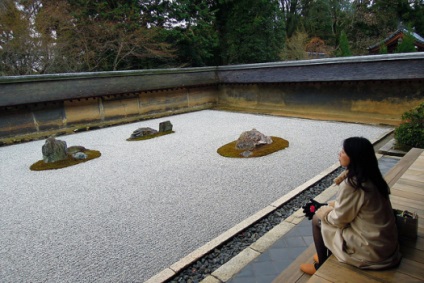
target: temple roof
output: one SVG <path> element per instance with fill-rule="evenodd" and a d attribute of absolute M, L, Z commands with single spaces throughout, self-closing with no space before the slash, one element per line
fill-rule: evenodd
<path fill-rule="evenodd" d="M 404 35 L 402 34 L 408 34 L 412 35 L 415 40 L 415 44 L 419 46 L 424 47 L 424 38 L 415 32 L 413 30 L 412 32 L 403 26 L 400 26 L 398 29 L 383 40 L 367 48 L 369 50 L 378 49 L 381 45 L 385 44 L 386 46 L 395 41 L 396 41 Z"/>

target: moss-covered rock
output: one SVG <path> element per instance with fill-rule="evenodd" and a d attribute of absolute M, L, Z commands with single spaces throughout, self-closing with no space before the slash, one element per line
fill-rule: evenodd
<path fill-rule="evenodd" d="M 167 131 L 165 132 L 158 132 L 154 134 L 142 136 L 134 138 L 128 138 L 127 141 L 137 141 L 150 139 L 166 135 L 173 133 L 175 132 L 173 131 Z"/>
<path fill-rule="evenodd" d="M 77 159 L 72 156 L 72 155 L 73 154 L 68 152 L 67 157 L 66 159 L 54 162 L 48 163 L 46 163 L 42 160 L 38 161 L 30 166 L 30 170 L 34 171 L 51 170 L 64 168 L 82 163 L 97 158 L 101 156 L 101 154 L 99 151 L 86 149 L 82 151 L 80 151 L 87 155 L 87 159 Z"/>
<path fill-rule="evenodd" d="M 258 157 L 265 156 L 286 148 L 289 146 L 289 142 L 287 140 L 277 137 L 271 136 L 273 142 L 270 144 L 266 144 L 260 145 L 250 151 L 250 155 L 247 157 Z M 233 141 L 221 147 L 217 151 L 217 153 L 224 157 L 239 158 L 247 158 L 243 154 L 244 150 L 240 150 L 236 148 L 236 142 L 238 141 Z"/>

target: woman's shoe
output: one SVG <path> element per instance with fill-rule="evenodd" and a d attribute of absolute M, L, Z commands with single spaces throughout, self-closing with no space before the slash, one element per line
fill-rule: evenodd
<path fill-rule="evenodd" d="M 319 259 L 317 254 L 314 254 L 313 257 L 314 262 L 319 263 Z"/>
<path fill-rule="evenodd" d="M 301 264 L 300 267 L 301 271 L 302 271 L 307 274 L 312 275 L 316 272 L 316 269 L 314 264 Z"/>

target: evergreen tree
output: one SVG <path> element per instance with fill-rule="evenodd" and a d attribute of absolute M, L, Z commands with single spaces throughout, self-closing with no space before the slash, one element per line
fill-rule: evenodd
<path fill-rule="evenodd" d="M 411 14 L 411 20 L 410 25 L 414 27 L 415 28 L 415 32 L 421 35 L 422 36 L 424 36 L 424 1 L 422 0 L 414 0 L 412 4 L 411 5 L 412 9 Z"/>
<path fill-rule="evenodd" d="M 314 37 L 318 37 L 322 39 L 327 42 L 328 41 L 335 43 L 335 40 L 333 32 L 332 14 L 329 0 L 317 0 L 315 1 L 311 1 L 305 5 L 305 9 L 302 14 L 303 16 L 303 22 L 306 30 L 308 34 Z"/>
<path fill-rule="evenodd" d="M 339 44 L 338 56 L 343 57 L 353 56 L 350 50 L 349 42 L 346 34 L 343 30 L 341 33 Z"/>
<path fill-rule="evenodd" d="M 406 33 L 405 32 L 401 42 L 402 43 L 399 43 L 395 51 L 395 53 L 401 53 L 414 52 L 416 51 L 414 43 L 415 41 L 414 37 L 411 35 L 410 31 Z"/>
<path fill-rule="evenodd" d="M 380 47 L 379 52 L 379 54 L 388 54 L 388 50 L 386 45 L 384 44 L 383 43 Z"/>
<path fill-rule="evenodd" d="M 262 62 L 267 62 L 279 60 L 279 55 L 284 45 L 285 32 L 282 14 L 277 0 L 242 0 L 238 1 L 220 0 L 219 4 L 217 28 L 220 34 L 220 52 L 223 64 L 257 63 Z"/>
<path fill-rule="evenodd" d="M 190 66 L 194 67 L 210 65 L 217 65 L 218 33 L 215 28 L 215 6 L 216 4 L 214 0 L 204 1 L 206 0 L 178 0 L 171 3 L 170 17 L 175 20 L 175 28 L 163 30 L 168 42 L 173 44 L 176 51 L 177 58 L 172 62 L 178 66 Z"/>

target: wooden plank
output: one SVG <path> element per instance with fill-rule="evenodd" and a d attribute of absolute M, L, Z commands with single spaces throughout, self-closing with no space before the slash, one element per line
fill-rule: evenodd
<path fill-rule="evenodd" d="M 400 264 L 397 268 L 394 268 L 386 270 L 361 270 L 360 272 L 364 273 L 368 276 L 372 278 L 381 280 L 383 282 L 422 282 L 424 279 L 424 264 L 415 262 L 408 259 L 403 258 Z"/>
<path fill-rule="evenodd" d="M 380 282 L 380 281 L 370 278 L 363 274 L 359 272 L 361 270 L 347 264 L 340 263 L 334 256 L 331 256 L 316 272 L 313 277 L 319 277 L 325 280 L 332 282 L 341 282 L 339 283 L 348 282 Z"/>
<path fill-rule="evenodd" d="M 403 209 L 403 207 L 406 207 L 406 209 L 412 212 L 416 212 L 419 216 L 423 215 L 424 208 L 419 206 L 417 203 L 407 201 L 408 199 L 401 197 L 393 195 L 394 196 L 390 196 L 390 198 L 393 208 L 399 209 Z"/>
<path fill-rule="evenodd" d="M 414 182 L 418 185 L 421 186 L 424 182 L 424 173 L 422 169 L 421 170 L 421 171 L 416 170 L 414 171 L 410 170 L 406 171 L 404 175 L 401 176 L 401 179 L 409 180 Z"/>
<path fill-rule="evenodd" d="M 339 263 L 335 257 L 331 256 L 311 278 L 308 282 L 313 283 L 321 282 L 325 283 L 332 282 L 424 282 L 424 220 L 424 211 L 423 207 L 424 199 L 424 149 L 412 149 L 408 154 L 403 157 L 393 169 L 386 174 L 385 178 L 391 188 L 392 193 L 390 196 L 391 201 L 394 208 L 415 212 L 419 215 L 418 230 L 418 238 L 414 240 L 412 239 L 400 239 L 402 258 L 400 265 L 396 268 L 380 271 L 364 270 L 356 268 L 347 264 Z"/>
<path fill-rule="evenodd" d="M 424 151 L 424 149 L 421 149 L 413 148 L 385 175 L 385 178 L 390 188 L 396 183 L 396 182 L 404 173 Z"/>
<path fill-rule="evenodd" d="M 424 264 L 424 251 L 406 246 L 401 246 L 400 249 L 401 255 L 402 253 L 403 258 L 414 261 L 419 263 Z"/>
<path fill-rule="evenodd" d="M 422 202 L 424 202 L 424 195 L 420 195 L 413 192 L 400 190 L 392 190 L 391 192 L 391 196 L 394 196 L 406 198 L 413 198 L 417 199 Z"/>
<path fill-rule="evenodd" d="M 401 246 L 403 246 L 417 249 L 418 250 L 424 251 L 424 237 L 422 237 L 418 236 L 417 239 L 412 239 L 414 240 L 409 239 L 405 239 L 401 238 L 399 241 Z"/>
<path fill-rule="evenodd" d="M 404 179 L 399 179 L 394 186 L 398 184 L 407 184 L 411 186 L 418 186 L 418 188 L 422 188 L 420 183 L 415 182 L 417 181 Z"/>
<path fill-rule="evenodd" d="M 390 195 L 390 200 L 394 208 L 398 208 L 398 206 L 407 207 L 411 208 L 410 212 L 415 212 L 419 215 L 421 216 L 422 214 L 424 217 L 424 210 L 423 203 L 419 201 L 408 199 L 407 198 L 394 195 Z"/>
<path fill-rule="evenodd" d="M 313 263 L 313 256 L 315 252 L 315 248 L 314 244 L 312 244 L 301 254 L 281 273 L 272 281 L 272 283 L 301 282 L 306 282 L 311 277 L 300 270 L 300 265 L 303 263 Z"/>
<path fill-rule="evenodd" d="M 310 283 L 332 283 L 335 281 L 332 281 L 322 278 L 317 275 L 315 275 L 311 277 L 307 282 Z"/>
<path fill-rule="evenodd" d="M 405 192 L 405 197 L 409 198 L 412 194 L 412 199 L 417 199 L 417 198 L 422 201 L 423 198 L 424 200 L 424 188 L 418 187 L 416 183 L 412 182 L 401 182 L 401 179 L 392 187 L 391 192 L 392 195 L 400 195 Z"/>
<path fill-rule="evenodd" d="M 328 282 L 423 282 L 424 270 L 424 264 L 406 259 L 402 259 L 399 267 L 385 270 L 364 270 L 345 264 L 338 262 L 336 258 L 332 255 L 324 264 L 311 278 L 307 283 Z"/>

